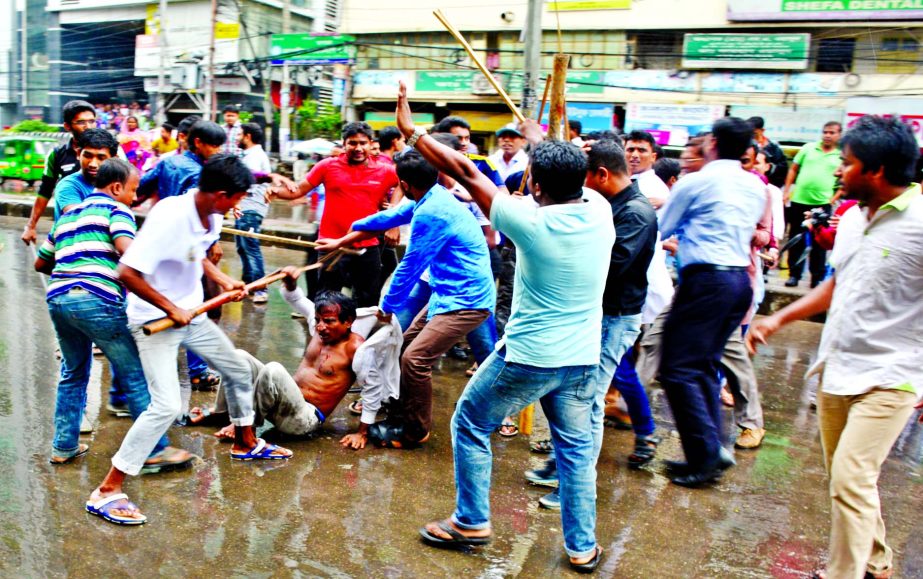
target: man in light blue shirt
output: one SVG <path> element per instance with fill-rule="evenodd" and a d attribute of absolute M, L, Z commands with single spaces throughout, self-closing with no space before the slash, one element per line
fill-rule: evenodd
<path fill-rule="evenodd" d="M 78 161 L 80 165 L 80 170 L 60 180 L 54 190 L 54 214 L 55 222 L 65 212 L 83 202 L 95 189 L 94 185 L 99 167 L 106 160 L 117 155 L 118 147 L 118 142 L 108 131 L 101 129 L 87 129 L 80 137 L 78 143 Z"/>
<path fill-rule="evenodd" d="M 721 449 L 721 419 L 717 367 L 731 332 L 737 331 L 752 302 L 752 289 L 748 273 L 751 239 L 765 208 L 765 187 L 758 178 L 742 169 L 740 159 L 750 144 L 751 129 L 743 119 L 730 117 L 715 121 L 712 138 L 706 145 L 705 152 L 708 162 L 701 171 L 683 178 L 676 184 L 659 220 L 663 239 L 678 233 L 682 269 L 679 274 L 680 283 L 664 327 L 660 381 L 666 391 L 681 439 L 686 462 L 667 462 L 673 473 L 672 482 L 681 486 L 696 487 L 719 478 L 724 470 L 733 464 L 733 459 Z"/>
<path fill-rule="evenodd" d="M 459 182 L 472 196 L 497 229 L 514 241 L 518 252 L 511 314 L 504 339 L 478 370 L 459 399 L 452 425 L 456 480 L 456 511 L 450 518 L 428 524 L 419 531 L 424 541 L 433 546 L 454 548 L 488 543 L 491 535 L 489 496 L 492 465 L 490 436 L 506 417 L 540 398 L 549 421 L 557 455 L 561 489 L 561 509 L 565 547 L 573 569 L 592 572 L 602 559 L 595 537 L 596 478 L 592 418 L 595 384 L 593 378 L 600 356 L 602 300 L 615 233 L 610 209 L 600 196 L 583 200 L 583 185 L 587 168 L 586 156 L 574 144 L 559 142 L 542 142 L 542 130 L 530 120 L 519 127 L 536 146 L 531 156 L 530 192 L 539 206 L 501 191 L 462 154 L 443 145 L 414 125 L 403 83 L 398 100 L 397 125 L 412 146 L 441 171 Z"/>
<path fill-rule="evenodd" d="M 369 439 L 381 447 L 412 448 L 428 440 L 432 425 L 432 368 L 445 352 L 479 326 L 493 312 L 496 297 L 486 241 L 474 215 L 442 186 L 437 184 L 438 171 L 417 152 L 410 150 L 395 156 L 394 161 L 403 192 L 415 201 L 353 222 L 351 234 L 317 248 L 322 252 L 348 246 L 358 241 L 372 238 L 389 229 L 410 223 L 411 229 L 407 252 L 394 273 L 389 289 L 381 302 L 379 318 L 390 323 L 391 316 L 407 300 L 424 271 L 429 270 L 429 284 L 432 291 L 428 308 L 420 312 L 405 333 L 401 360 L 401 386 L 398 410 L 387 423 L 373 425 L 369 430 Z"/>

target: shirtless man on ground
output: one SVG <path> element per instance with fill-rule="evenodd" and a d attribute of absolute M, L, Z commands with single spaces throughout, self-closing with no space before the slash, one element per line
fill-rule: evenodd
<path fill-rule="evenodd" d="M 307 316 L 312 336 L 307 346 L 303 357 L 293 377 L 277 361 L 264 364 L 242 349 L 236 352 L 251 365 L 254 386 L 254 404 L 258 419 L 269 420 L 282 433 L 294 435 L 305 435 L 317 430 L 345 396 L 356 379 L 352 366 L 356 351 L 364 339 L 350 330 L 356 316 L 355 301 L 338 292 L 324 292 L 313 304 L 301 295 L 285 299 L 303 300 L 300 305 L 314 310 L 313 316 Z M 194 408 L 190 411 L 190 423 L 195 424 L 215 423 L 225 418 L 227 412 L 223 389 L 219 389 L 214 410 Z M 365 447 L 367 424 L 360 424 L 359 432 L 344 436 L 340 442 L 345 446 L 358 449 Z M 283 282 L 288 293 L 296 292 L 298 272 L 294 266 L 282 269 L 287 275 Z M 233 426 L 228 425 L 214 434 L 219 438 L 233 437 Z"/>

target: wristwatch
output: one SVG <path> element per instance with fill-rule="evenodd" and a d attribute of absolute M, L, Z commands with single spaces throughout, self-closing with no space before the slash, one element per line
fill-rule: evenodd
<path fill-rule="evenodd" d="M 406 144 L 409 147 L 413 148 L 420 137 L 421 137 L 427 134 L 426 130 L 420 127 L 415 127 L 412 135 L 407 139 Z"/>

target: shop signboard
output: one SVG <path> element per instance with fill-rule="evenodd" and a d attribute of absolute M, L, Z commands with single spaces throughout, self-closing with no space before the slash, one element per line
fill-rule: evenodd
<path fill-rule="evenodd" d="M 626 10 L 631 8 L 631 0 L 547 0 L 546 5 L 548 10 L 553 12 L 572 11 L 622 10 Z"/>
<path fill-rule="evenodd" d="M 789 107 L 738 105 L 732 105 L 730 109 L 730 115 L 746 119 L 755 116 L 764 118 L 766 136 L 777 142 L 793 142 L 802 143 L 814 141 L 820 138 L 823 124 L 829 121 L 843 122 L 844 110 L 836 107 Z"/>
<path fill-rule="evenodd" d="M 764 34 L 732 33 L 710 34 L 686 33 L 684 37 L 682 67 L 710 69 L 720 68 L 731 69 L 765 69 L 802 70 L 807 69 L 810 43 L 810 34 L 799 33 L 787 34 Z"/>
<path fill-rule="evenodd" d="M 659 144 L 681 146 L 685 144 L 690 137 L 702 132 L 711 130 L 714 121 L 724 116 L 725 109 L 724 105 L 683 105 L 628 103 L 626 109 L 625 131 L 629 132 L 633 130 L 648 130 L 654 135 Z"/>
<path fill-rule="evenodd" d="M 863 115 L 878 115 L 886 117 L 899 116 L 903 122 L 911 127 L 919 145 L 923 149 L 923 98 L 858 97 L 847 99 L 846 112 L 846 129 L 856 123 Z"/>
<path fill-rule="evenodd" d="M 295 65 L 351 64 L 355 62 L 355 37 L 347 35 L 282 34 L 272 34 L 270 41 L 270 54 L 273 66 L 285 64 Z"/>
<path fill-rule="evenodd" d="M 873 20 L 915 20 L 923 18 L 923 0 L 728 0 L 727 17 L 729 21 L 762 21 L 766 22 L 783 21 L 854 20 L 864 21 Z"/>
<path fill-rule="evenodd" d="M 594 131 L 612 130 L 613 126 L 614 110 L 614 105 L 597 103 L 568 102 L 566 106 L 567 117 L 568 121 L 579 121 L 582 126 L 582 132 L 585 134 Z M 542 117 L 541 124 L 547 128 L 548 118 L 548 114 L 550 106 L 546 105 Z"/>

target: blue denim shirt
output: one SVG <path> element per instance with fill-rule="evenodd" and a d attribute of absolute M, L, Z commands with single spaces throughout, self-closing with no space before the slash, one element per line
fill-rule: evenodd
<path fill-rule="evenodd" d="M 203 163 L 200 157 L 190 151 L 186 151 L 182 154 L 170 157 L 161 161 L 141 178 L 137 194 L 140 200 L 146 199 L 156 192 L 161 199 L 186 193 L 189 189 L 197 187 Z"/>
<path fill-rule="evenodd" d="M 472 213 L 443 187 L 437 184 L 414 204 L 405 204 L 354 222 L 353 229 L 359 231 L 379 231 L 410 223 L 411 231 L 406 254 L 395 272 L 390 286 L 381 306 L 385 312 L 394 312 L 404 303 L 425 270 L 429 267 L 432 292 L 427 317 L 467 309 L 494 310 L 496 298 L 487 245 L 483 232 Z"/>
<path fill-rule="evenodd" d="M 679 242 L 678 254 L 684 266 L 699 264 L 745 267 L 750 266 L 750 245 L 753 234 L 766 206 L 766 186 L 753 174 L 743 170 L 739 162 L 734 160 L 716 160 L 708 163 L 698 172 L 684 177 L 673 188 L 669 201 L 662 209 L 659 218 L 659 227 L 663 240 L 677 234 Z"/>

